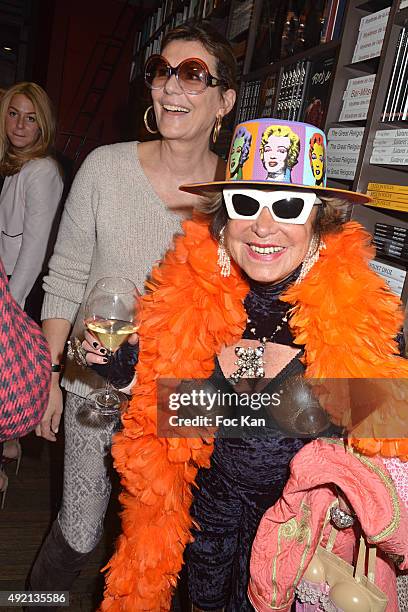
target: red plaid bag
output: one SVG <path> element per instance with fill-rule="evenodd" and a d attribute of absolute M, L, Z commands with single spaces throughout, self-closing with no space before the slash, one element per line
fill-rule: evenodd
<path fill-rule="evenodd" d="M 40 329 L 36 324 L 18 305 L 9 292 L 7 277 L 0 260 L 0 442 L 10 439 L 19 438 L 33 429 L 40 421 L 47 406 L 51 373 L 51 359 L 47 343 Z"/>

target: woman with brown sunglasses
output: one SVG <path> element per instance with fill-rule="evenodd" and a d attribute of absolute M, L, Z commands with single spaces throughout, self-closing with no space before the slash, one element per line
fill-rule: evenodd
<path fill-rule="evenodd" d="M 225 174 L 225 163 L 210 150 L 210 142 L 217 137 L 223 117 L 231 111 L 236 98 L 235 59 L 230 46 L 222 36 L 205 23 L 180 26 L 165 36 L 160 56 L 153 57 L 146 65 L 145 81 L 152 93 L 152 103 L 145 115 L 146 129 L 157 134 L 156 140 L 142 143 L 128 142 L 101 147 L 87 157 L 74 182 L 67 203 L 45 287 L 46 295 L 42 314 L 44 331 L 51 348 L 54 369 L 50 403 L 36 434 L 55 442 L 63 406 L 58 372 L 66 341 L 73 326 L 72 335 L 83 339 L 83 305 L 92 287 L 100 277 L 125 276 L 141 288 L 154 262 L 160 258 L 180 228 L 180 220 L 187 217 L 202 198 L 178 191 L 179 184 L 205 179 L 210 181 Z M 30 584 L 34 590 L 68 590 L 101 537 L 103 521 L 111 490 L 106 464 L 115 423 L 111 420 L 98 428 L 81 425 L 76 418 L 88 391 L 101 386 L 101 379 L 93 372 L 77 366 L 74 361 L 67 364 L 62 383 L 68 393 L 65 408 L 65 471 L 62 507 L 32 569 Z M 88 362 L 106 363 L 106 352 L 94 337 L 87 336 L 92 343 L 94 353 Z M 84 362 L 81 345 L 76 342 L 76 356 Z"/>

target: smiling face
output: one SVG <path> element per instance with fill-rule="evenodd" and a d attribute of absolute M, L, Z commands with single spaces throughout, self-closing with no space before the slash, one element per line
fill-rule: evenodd
<path fill-rule="evenodd" d="M 267 208 L 263 208 L 257 219 L 253 220 L 229 220 L 225 229 L 225 243 L 228 251 L 232 258 L 247 275 L 251 279 L 264 283 L 277 283 L 284 279 L 294 271 L 302 262 L 305 258 L 313 235 L 313 222 L 317 213 L 315 207 L 304 225 L 300 225 L 275 222 Z"/>
<path fill-rule="evenodd" d="M 196 95 L 186 94 L 181 88 L 175 76 L 173 74 L 162 89 L 152 90 L 152 98 L 158 129 L 164 138 L 171 139 L 193 140 L 204 137 L 208 139 L 218 115 L 224 116 L 232 107 L 235 101 L 235 94 L 233 90 L 222 91 L 220 87 L 208 87 L 201 93 Z M 218 77 L 216 69 L 216 59 L 204 47 L 199 41 L 174 40 L 163 49 L 162 55 L 172 67 L 176 67 L 184 60 L 191 58 L 197 58 L 203 60 L 214 77 Z"/>
<path fill-rule="evenodd" d="M 290 145 L 290 141 L 289 137 L 277 136 L 271 135 L 264 147 L 263 158 L 263 163 L 266 170 L 270 173 L 276 174 L 285 172 L 287 165 L 287 159 Z"/>
<path fill-rule="evenodd" d="M 239 166 L 243 148 L 245 141 L 245 136 L 235 138 L 235 139 L 231 148 L 230 159 L 230 175 L 234 174 L 237 170 Z"/>
<path fill-rule="evenodd" d="M 315 142 L 310 153 L 310 158 L 312 170 L 314 176 L 317 182 L 321 182 L 323 177 L 324 169 L 324 149 L 322 145 Z"/>
<path fill-rule="evenodd" d="M 12 145 L 20 150 L 31 146 L 37 141 L 41 133 L 38 124 L 34 106 L 29 98 L 23 94 L 15 94 L 11 100 L 6 114 L 5 123 L 5 130 L 8 138 Z"/>

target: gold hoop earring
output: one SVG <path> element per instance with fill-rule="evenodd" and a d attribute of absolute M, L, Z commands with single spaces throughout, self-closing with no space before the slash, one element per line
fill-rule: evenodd
<path fill-rule="evenodd" d="M 216 120 L 213 131 L 212 136 L 212 140 L 214 144 L 215 144 L 217 140 L 221 129 L 222 123 L 222 116 L 218 115 L 216 118 Z"/>
<path fill-rule="evenodd" d="M 144 118 L 143 118 L 146 129 L 149 133 L 153 134 L 157 134 L 158 132 L 157 128 L 156 130 L 155 130 L 151 128 L 150 127 L 148 123 L 148 114 L 150 110 L 153 110 L 153 105 L 150 105 L 146 110 L 144 114 Z"/>

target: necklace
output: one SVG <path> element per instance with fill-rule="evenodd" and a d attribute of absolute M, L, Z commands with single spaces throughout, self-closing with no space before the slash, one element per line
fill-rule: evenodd
<path fill-rule="evenodd" d="M 290 312 L 286 311 L 279 322 L 274 331 L 270 336 L 259 339 L 260 345 L 254 348 L 250 347 L 246 348 L 238 346 L 235 349 L 235 354 L 238 359 L 234 362 L 237 368 L 230 376 L 231 383 L 236 384 L 244 376 L 251 378 L 261 378 L 265 377 L 265 363 L 263 358 L 267 342 L 272 342 L 278 332 L 282 330 L 283 326 L 287 324 Z M 253 327 L 249 330 L 256 336 L 256 328 Z M 251 323 L 250 318 L 247 323 Z"/>

